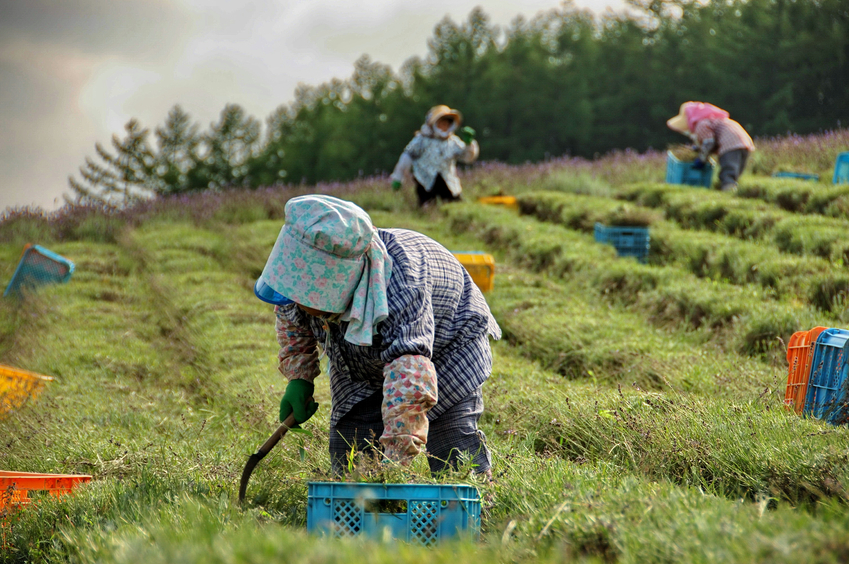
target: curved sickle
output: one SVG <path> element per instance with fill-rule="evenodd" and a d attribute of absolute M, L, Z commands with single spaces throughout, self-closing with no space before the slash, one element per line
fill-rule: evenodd
<path fill-rule="evenodd" d="M 258 449 L 254 454 L 250 455 L 243 470 L 240 482 L 238 499 L 240 504 L 243 504 L 245 498 L 247 485 L 253 471 L 256 466 L 274 447 L 296 423 L 294 414 L 290 414 L 277 429 Z M 308 402 L 313 400 L 310 397 Z"/>

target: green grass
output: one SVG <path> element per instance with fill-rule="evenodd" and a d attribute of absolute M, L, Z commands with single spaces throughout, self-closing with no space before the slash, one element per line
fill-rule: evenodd
<path fill-rule="evenodd" d="M 686 229 L 701 229 L 725 233 L 743 239 L 756 239 L 775 246 L 779 251 L 800 255 L 821 257 L 842 266 L 849 263 L 849 244 L 843 236 L 849 228 L 849 222 L 845 219 L 801 215 L 783 210 L 779 206 L 756 200 L 739 198 L 731 194 L 676 185 L 644 183 L 627 186 L 617 194 L 619 198 L 662 210 L 667 219 L 673 220 Z"/>
<path fill-rule="evenodd" d="M 508 211 L 483 209 L 478 206 L 452 206 L 448 211 L 454 228 L 475 233 L 495 248 L 503 249 L 511 259 L 534 270 L 582 282 L 584 292 L 641 311 L 647 319 L 660 326 L 676 326 L 682 329 L 703 329 L 716 342 L 748 354 L 757 354 L 778 349 L 781 338 L 785 342 L 799 327 L 812 326 L 815 320 L 823 318 L 811 307 L 787 301 L 763 300 L 763 289 L 749 286 L 741 287 L 719 281 L 701 279 L 689 272 L 672 266 L 654 267 L 616 258 L 613 248 L 595 243 L 589 235 L 583 235 L 556 225 L 544 223 L 525 217 L 517 217 Z"/>
<path fill-rule="evenodd" d="M 71 237 L 53 233 L 50 248 L 78 265 L 70 284 L 44 288 L 21 303 L 0 302 L 0 361 L 55 377 L 38 399 L 0 421 L 0 469 L 92 474 L 93 481 L 60 500 L 47 498 L 6 516 L 0 562 L 362 562 L 453 562 L 469 560 L 492 562 L 838 562 L 849 556 L 847 430 L 791 415 L 781 407 L 786 373 L 780 336 L 836 320 L 792 295 L 787 273 L 828 262 L 822 259 L 755 254 L 755 243 L 727 239 L 724 250 L 713 250 L 709 232 L 671 249 L 675 226 L 643 198 L 665 200 L 665 190 L 629 188 L 650 211 L 608 196 L 624 191 L 585 176 L 571 182 L 564 176 L 547 180 L 566 192 L 584 190 L 585 196 L 559 195 L 565 206 L 541 220 L 498 209 L 465 204 L 418 212 L 410 198 L 391 198 L 371 187 L 353 197 L 371 210 L 375 224 L 426 231 L 449 248 L 491 251 L 498 259 L 494 290 L 486 297 L 506 336 L 494 346 L 494 373 L 484 388 L 486 408 L 481 424 L 494 455 L 496 484 L 479 484 L 466 466 L 450 476 L 430 477 L 422 458 L 409 470 L 395 468 L 361 479 L 476 483 L 485 497 L 482 540 L 456 542 L 429 549 L 378 540 L 331 541 L 305 534 L 307 481 L 330 479 L 327 434 L 330 395 L 326 376 L 319 379 L 315 396 L 322 407 L 301 433 L 292 433 L 255 469 L 244 510 L 236 505 L 237 482 L 245 460 L 276 427 L 276 409 L 285 381 L 277 372 L 273 312 L 253 296 L 252 286 L 281 227 L 282 199 L 223 201 L 209 213 L 185 209 L 117 223 L 92 216 L 90 232 L 77 222 Z M 640 265 L 591 240 L 591 223 L 624 219 L 650 222 L 654 231 L 668 233 L 664 263 Z M 23 241 L 41 228 L 31 219 L 2 227 L 0 275 L 10 276 Z M 774 286 L 743 275 L 750 262 L 779 261 Z M 749 201 L 750 213 L 788 213 L 766 203 Z M 686 263 L 701 253 L 707 256 L 699 273 Z M 371 468 L 358 461 L 357 473 Z"/>
<path fill-rule="evenodd" d="M 849 285 L 849 276 L 843 266 L 819 257 L 788 254 L 760 241 L 741 239 L 721 233 L 692 229 L 683 229 L 675 222 L 660 219 L 658 212 L 639 206 L 617 204 L 614 200 L 557 192 L 532 192 L 519 197 L 521 212 L 546 221 L 557 223 L 578 231 L 591 232 L 595 223 L 620 226 L 635 225 L 650 226 L 651 248 L 647 259 L 650 264 L 682 267 L 699 277 L 728 282 L 736 285 L 757 284 L 764 288 L 766 296 L 804 301 L 826 312 L 840 313 Z"/>

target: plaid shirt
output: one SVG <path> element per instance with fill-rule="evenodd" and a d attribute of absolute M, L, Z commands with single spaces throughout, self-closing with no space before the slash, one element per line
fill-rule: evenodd
<path fill-rule="evenodd" d="M 329 324 L 300 310 L 295 304 L 276 308 L 278 319 L 278 338 L 284 346 L 288 335 L 280 335 L 281 328 L 291 324 L 308 330 L 314 340 L 312 351 L 317 343 L 323 343 L 328 356 L 332 406 L 331 425 L 335 425 L 356 404 L 383 389 L 383 370 L 385 365 L 404 355 L 421 355 L 430 358 L 436 368 L 438 387 L 438 403 L 427 414 L 431 421 L 477 390 L 491 373 L 492 359 L 488 337 L 500 338 L 501 332 L 483 296 L 466 271 L 451 253 L 435 241 L 419 233 L 400 229 L 379 229 L 378 233 L 393 260 L 392 274 L 387 287 L 389 315 L 378 327 L 371 347 L 358 346 L 344 340 L 347 323 Z M 290 348 L 283 346 L 280 354 L 281 366 L 285 365 Z"/>
<path fill-rule="evenodd" d="M 741 125 L 737 122 L 728 118 L 723 119 L 704 119 L 698 122 L 695 127 L 694 134 L 698 141 L 702 145 L 707 141 L 714 140 L 713 146 L 720 156 L 730 151 L 740 149 L 746 149 L 752 152 L 755 148 L 752 139 Z"/>

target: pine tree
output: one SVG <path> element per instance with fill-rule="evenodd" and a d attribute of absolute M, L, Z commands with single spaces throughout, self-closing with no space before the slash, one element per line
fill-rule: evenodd
<path fill-rule="evenodd" d="M 85 166 L 80 168 L 81 182 L 69 176 L 69 183 L 78 203 L 116 207 L 132 204 L 155 195 L 156 184 L 154 170 L 157 160 L 147 140 L 149 130 L 141 127 L 136 119 L 131 119 L 125 126 L 127 135 L 123 140 L 114 135 L 111 141 L 116 153 L 112 154 L 97 142 L 95 149 L 103 164 L 98 163 L 87 157 Z"/>

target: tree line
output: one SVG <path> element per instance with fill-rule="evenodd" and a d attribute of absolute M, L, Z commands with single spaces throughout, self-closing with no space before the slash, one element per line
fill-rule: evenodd
<path fill-rule="evenodd" d="M 88 158 L 80 170 L 81 180 L 68 179 L 78 201 L 119 204 L 145 197 L 228 187 L 254 188 L 273 184 L 345 180 L 389 171 L 432 105 L 442 103 L 461 110 L 466 123 L 477 130 L 482 159 L 518 163 L 567 154 L 589 157 L 627 146 L 640 151 L 679 141 L 664 125 L 686 100 L 705 100 L 724 108 L 755 137 L 846 127 L 849 104 L 849 3 L 845 0 L 627 0 L 627 9 L 598 16 L 569 2 L 529 19 L 518 17 L 506 28 L 493 25 L 483 9 L 475 8 L 461 24 L 446 17 L 436 25 L 425 58 L 411 57 L 397 72 L 365 55 L 356 62 L 352 77 L 296 89 L 293 102 L 282 105 L 267 118 L 265 128 L 238 105 L 228 104 L 206 131 L 177 105 L 153 134 L 134 119 L 127 123 L 125 138 L 113 137 L 111 151 L 97 144 L 97 158 Z"/>

